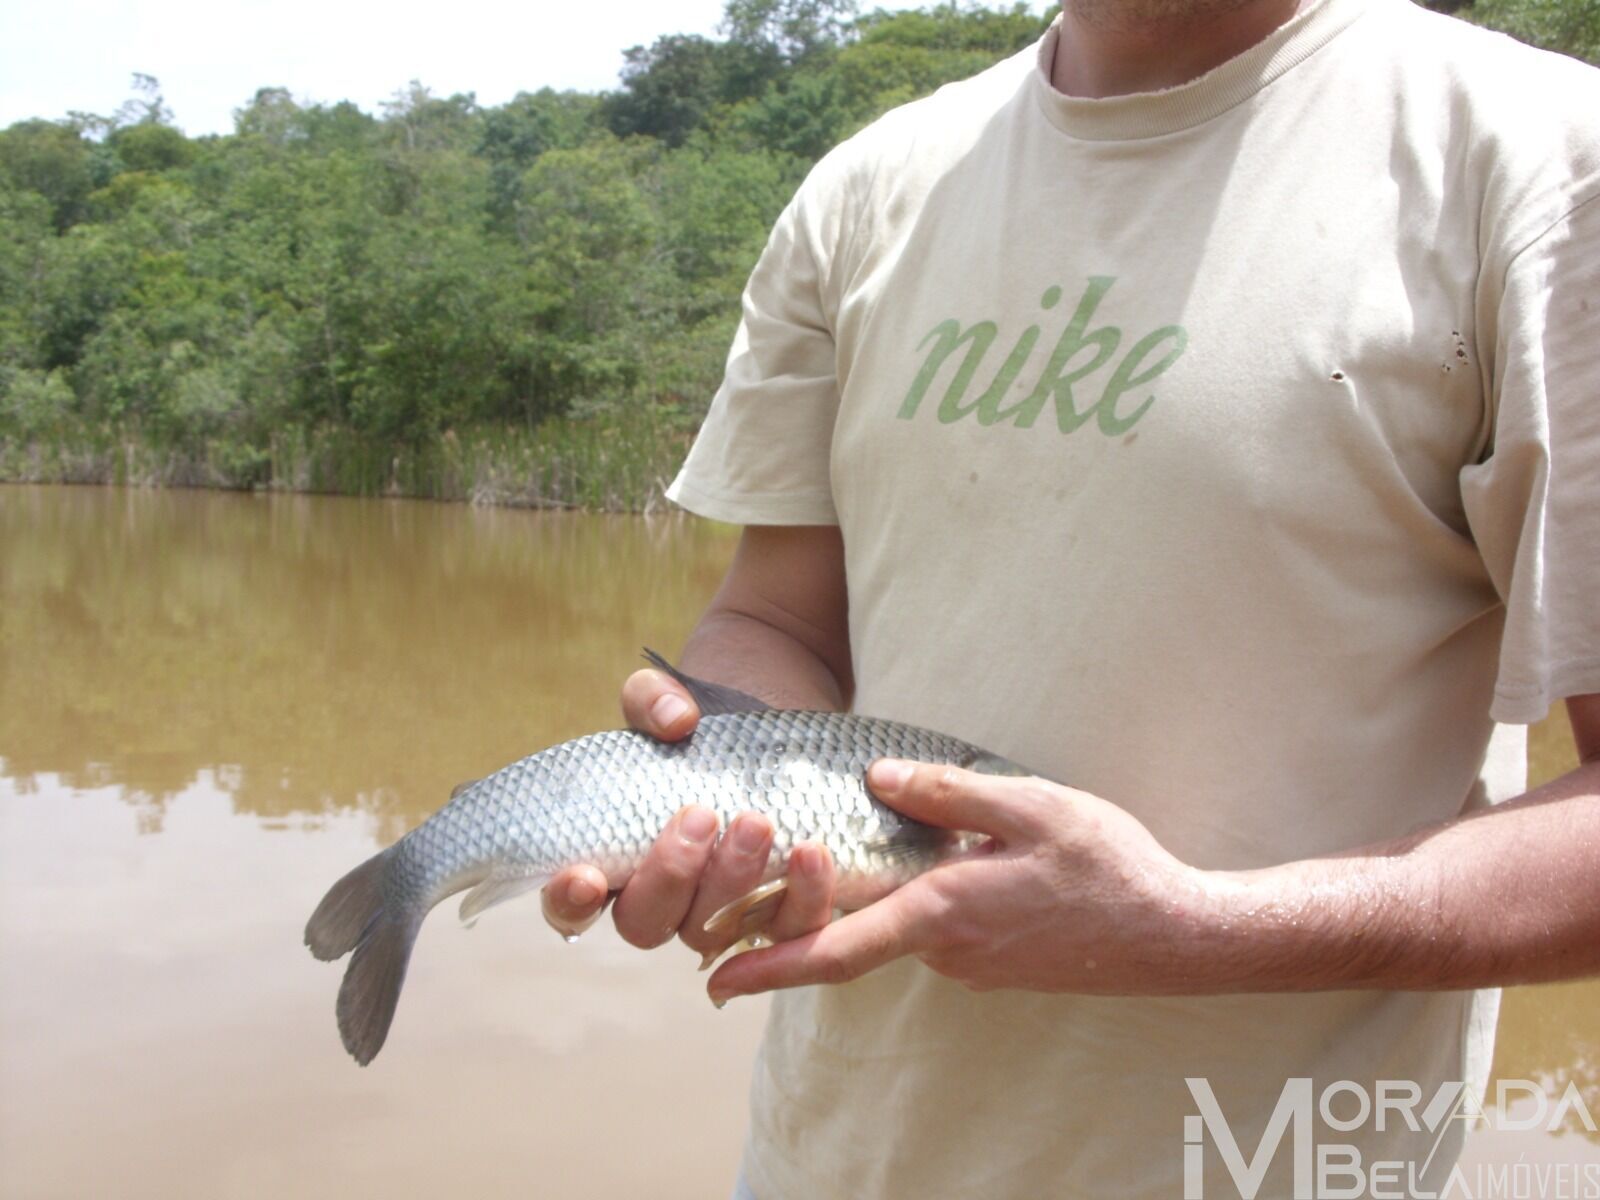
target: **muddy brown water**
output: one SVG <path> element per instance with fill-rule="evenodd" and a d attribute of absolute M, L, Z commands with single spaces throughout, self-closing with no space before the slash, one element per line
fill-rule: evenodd
<path fill-rule="evenodd" d="M 508 905 L 465 932 L 444 914 L 425 925 L 392 1038 L 374 1066 L 357 1070 L 339 1048 L 331 1012 L 340 969 L 313 961 L 299 943 L 303 919 L 334 877 L 435 810 L 452 786 L 552 742 L 616 723 L 616 689 L 644 644 L 675 652 L 719 578 L 733 547 L 733 532 L 694 521 L 541 514 L 403 502 L 8 486 L 0 489 L 0 1197 L 526 1196 L 580 1189 L 589 1196 L 724 1196 L 737 1158 L 747 1073 L 765 1004 L 746 1000 L 713 1012 L 686 950 L 634 951 L 601 928 L 569 947 L 547 931 L 532 904 Z M 1576 1081 L 1600 1117 L 1600 982 L 1508 992 L 1495 1069 L 1503 1078 Z M 1600 1163 L 1600 1138 L 1534 1133 L 1476 1139 L 1479 1159 Z M 1549 778 L 1572 762 L 1570 735 L 1559 717 L 1536 729 L 1534 775 Z"/>

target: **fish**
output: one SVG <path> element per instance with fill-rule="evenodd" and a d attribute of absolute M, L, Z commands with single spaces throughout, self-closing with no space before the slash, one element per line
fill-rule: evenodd
<path fill-rule="evenodd" d="M 675 812 L 691 802 L 715 810 L 724 829 L 736 814 L 749 810 L 767 815 L 775 832 L 763 884 L 708 919 L 707 931 L 750 942 L 774 913 L 783 894 L 786 861 L 794 846 L 807 841 L 824 845 L 836 863 L 836 908 L 856 910 L 972 844 L 971 836 L 917 822 L 880 803 L 866 787 L 865 770 L 877 758 L 903 758 L 1009 776 L 1033 773 L 958 738 L 890 720 L 848 713 L 773 708 L 740 690 L 690 677 L 647 648 L 644 657 L 684 686 L 702 714 L 691 737 L 671 744 L 633 730 L 608 730 L 558 744 L 457 788 L 441 810 L 334 883 L 305 927 L 305 943 L 317 960 L 332 961 L 351 954 L 335 1008 L 344 1049 L 363 1067 L 373 1061 L 388 1037 L 418 930 L 432 907 L 463 890 L 462 921 L 538 887 L 567 866 L 588 862 L 602 870 L 612 891 L 622 888 Z"/>

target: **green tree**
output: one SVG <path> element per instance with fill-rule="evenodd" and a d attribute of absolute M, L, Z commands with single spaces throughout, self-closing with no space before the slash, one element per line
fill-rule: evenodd
<path fill-rule="evenodd" d="M 1036 15 L 1020 2 L 1005 10 L 961 9 L 950 3 L 933 8 L 890 13 L 879 10 L 859 20 L 857 39 L 841 51 L 834 66 L 841 106 L 848 112 L 847 124 L 856 125 L 949 82 L 970 76 L 1035 42 L 1049 23 L 1050 15 Z"/>
<path fill-rule="evenodd" d="M 727 101 L 723 64 L 725 45 L 697 35 L 669 35 L 657 39 L 650 47 L 635 46 L 625 51 L 625 65 L 621 73 L 623 90 L 608 97 L 606 107 L 607 126 L 620 137 L 636 135 L 658 138 L 673 147 L 681 144 L 691 133 L 704 127 L 713 109 Z"/>
<path fill-rule="evenodd" d="M 639 386 L 650 396 L 679 411 L 690 420 L 699 419 L 715 390 L 738 317 L 742 287 L 775 219 L 796 183 L 792 161 L 763 149 L 747 150 L 702 136 L 663 156 L 642 183 L 657 215 L 655 259 L 669 271 L 658 283 L 659 298 L 649 331 L 650 347 L 642 362 Z"/>
<path fill-rule="evenodd" d="M 373 143 L 381 126 L 379 122 L 347 100 L 328 106 L 319 105 L 301 110 L 300 122 L 305 131 L 308 147 L 316 153 L 357 152 Z"/>
<path fill-rule="evenodd" d="M 123 103 L 110 121 L 110 128 L 115 129 L 144 124 L 172 126 L 173 115 L 160 91 L 159 81 L 156 77 L 142 73 L 133 73 L 132 85 L 136 95 Z"/>
<path fill-rule="evenodd" d="M 491 206 L 498 219 L 508 218 L 520 195 L 520 183 L 523 173 L 545 152 L 552 149 L 574 149 L 588 141 L 600 128 L 602 104 L 598 97 L 571 91 L 558 92 L 546 87 L 534 93 L 521 92 L 505 105 L 485 112 L 478 152 L 488 159 L 491 169 Z"/>
<path fill-rule="evenodd" d="M 598 139 L 578 149 L 548 151 L 525 174 L 517 216 L 517 237 L 538 313 L 527 404 L 530 417 L 567 411 L 575 402 L 625 395 L 638 379 L 645 339 L 641 334 L 658 310 L 664 264 L 657 252 L 657 220 L 639 186 L 638 177 L 651 158 L 650 151 L 609 139 Z"/>
<path fill-rule="evenodd" d="M 483 115 L 472 93 L 438 97 L 417 80 L 412 80 L 407 87 L 396 92 L 392 98 L 382 104 L 384 128 L 403 149 L 410 152 L 468 148 L 479 140 Z"/>
<path fill-rule="evenodd" d="M 807 162 L 815 161 L 859 124 L 835 72 L 796 72 L 756 100 L 740 106 L 730 117 L 730 125 L 762 147 Z"/>
<path fill-rule="evenodd" d="M 12 125 L 0 134 L 0 176 L 12 187 L 37 193 L 49 204 L 52 222 L 57 230 L 64 230 L 83 218 L 88 196 L 95 186 L 92 168 L 92 145 L 74 125 L 39 120 L 26 120 Z"/>
<path fill-rule="evenodd" d="M 108 142 L 124 170 L 150 172 L 160 172 L 188 166 L 194 159 L 196 152 L 193 144 L 179 130 L 166 125 L 151 123 L 143 123 L 119 129 L 109 136 Z"/>
<path fill-rule="evenodd" d="M 280 87 L 259 87 L 249 103 L 234 111 L 235 132 L 240 136 L 279 146 L 286 146 L 306 137 L 302 110 L 287 89 Z"/>
<path fill-rule="evenodd" d="M 771 47 L 787 63 L 792 65 L 813 62 L 839 46 L 848 35 L 858 10 L 857 0 L 727 0 L 721 29 L 732 44 L 753 47 Z"/>
<path fill-rule="evenodd" d="M 82 112 L 63 122 L 27 121 L 0 132 L 0 467 L 19 460 L 13 450 L 55 439 L 91 450 L 73 461 L 106 461 L 109 445 L 156 447 L 164 479 L 262 483 L 285 447 L 326 447 L 336 466 L 291 477 L 369 489 L 389 486 L 412 465 L 506 433 L 582 455 L 621 428 L 644 442 L 688 431 L 716 387 L 745 278 L 780 207 L 815 157 L 885 107 L 983 67 L 1035 36 L 1042 22 L 1024 10 L 935 9 L 854 19 L 854 0 L 730 0 L 722 39 L 670 35 L 627 53 L 619 90 L 604 97 L 543 89 L 485 109 L 468 93 L 440 98 L 416 82 L 371 116 L 351 104 L 301 104 L 284 88 L 261 88 L 237 111 L 232 135 L 188 140 L 174 125 L 156 79 L 136 76 L 133 97 L 109 117 Z M 652 479 L 670 467 L 663 458 L 638 474 Z"/>
<path fill-rule="evenodd" d="M 1425 0 L 1426 6 L 1508 34 L 1538 47 L 1567 54 L 1594 65 L 1600 65 L 1600 0 Z"/>
<path fill-rule="evenodd" d="M 110 225 L 84 222 L 52 240 L 46 252 L 42 287 L 37 301 L 38 357 L 42 368 L 74 368 L 85 347 L 120 303 L 128 290 L 137 250 L 123 239 L 123 230 Z"/>
<path fill-rule="evenodd" d="M 43 297 L 50 250 L 54 242 L 51 207 L 47 199 L 35 191 L 19 189 L 0 182 L 0 296 L 6 299 L 0 306 L 0 371 L 43 366 L 40 342 Z"/>

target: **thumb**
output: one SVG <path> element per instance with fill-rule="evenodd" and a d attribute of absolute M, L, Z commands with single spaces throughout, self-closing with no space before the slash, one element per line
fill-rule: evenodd
<path fill-rule="evenodd" d="M 882 758 L 871 765 L 867 778 L 873 794 L 893 809 L 918 821 L 944 828 L 990 835 L 1003 841 L 1028 831 L 1031 825 L 1025 791 L 1032 781 L 1024 778 L 981 774 L 953 766 Z"/>
<path fill-rule="evenodd" d="M 666 741 L 678 741 L 688 736 L 696 726 L 699 715 L 692 699 L 683 687 L 663 672 L 649 668 L 636 671 L 625 681 L 622 691 L 622 708 L 629 727 Z"/>

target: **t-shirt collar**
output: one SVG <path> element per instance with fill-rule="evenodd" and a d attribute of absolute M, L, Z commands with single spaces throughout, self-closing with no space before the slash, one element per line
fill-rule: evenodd
<path fill-rule="evenodd" d="M 1031 86 L 1046 117 L 1067 135 L 1087 140 L 1129 140 L 1156 137 L 1200 125 L 1239 105 L 1321 49 L 1366 11 L 1369 0 L 1316 0 L 1256 45 L 1192 81 L 1170 89 L 1097 99 L 1070 97 L 1056 90 L 1049 81 L 1061 25 L 1060 13 L 1038 45 Z"/>

